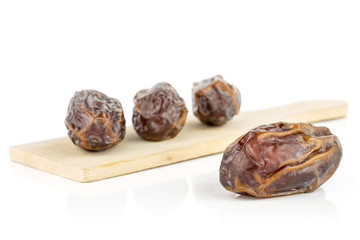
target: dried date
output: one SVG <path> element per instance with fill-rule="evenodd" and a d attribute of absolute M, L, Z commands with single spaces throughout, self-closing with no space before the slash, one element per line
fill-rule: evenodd
<path fill-rule="evenodd" d="M 184 125 L 186 120 L 188 111 L 187 110 L 184 102 L 175 89 L 168 83 L 163 82 L 157 84 L 150 89 L 140 90 L 134 97 L 133 121 L 133 126 L 138 135 L 146 140 L 157 141 L 166 140 L 175 137 L 180 132 Z"/>
<path fill-rule="evenodd" d="M 68 130 L 68 135 L 74 144 L 86 150 L 97 151 L 109 148 L 122 141 L 125 135 L 125 120 L 121 103 L 116 99 L 108 97 L 104 94 L 98 91 L 92 90 L 82 90 L 84 91 L 76 92 L 70 101 L 68 108 L 65 124 Z"/>
<path fill-rule="evenodd" d="M 240 92 L 235 86 L 228 83 L 219 75 L 209 79 L 206 79 L 200 82 L 194 83 L 192 91 L 193 95 L 193 112 L 196 117 L 203 123 L 209 125 L 213 125 L 220 126 L 224 124 L 228 121 L 232 119 L 234 115 L 238 114 L 240 108 L 241 100 Z"/>
<path fill-rule="evenodd" d="M 337 137 L 330 132 L 328 128 L 324 127 L 318 127 L 305 123 L 286 123 L 280 122 L 266 125 L 263 125 L 253 129 L 243 136 L 238 139 L 227 147 L 224 153 L 220 168 L 220 183 L 228 190 L 237 193 L 251 195 L 257 197 L 273 197 L 313 191 L 330 178 L 338 167 L 342 156 L 342 150 L 341 145 Z"/>

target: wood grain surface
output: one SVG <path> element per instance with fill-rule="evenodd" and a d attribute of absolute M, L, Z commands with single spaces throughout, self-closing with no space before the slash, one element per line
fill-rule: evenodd
<path fill-rule="evenodd" d="M 338 100 L 317 100 L 300 102 L 263 110 L 242 112 L 222 127 L 214 127 L 206 126 L 193 116 L 189 116 L 183 129 L 174 139 L 158 142 L 145 141 L 138 136 L 131 126 L 127 126 L 125 139 L 116 146 L 101 152 L 89 152 L 81 149 L 74 145 L 68 137 L 60 138 L 10 147 L 10 157 L 12 161 L 80 182 L 90 182 L 170 164 L 217 153 L 223 152 L 227 145 L 251 129 L 259 125 L 280 121 L 293 122 L 316 122 L 344 117 L 347 113 L 347 102 Z"/>

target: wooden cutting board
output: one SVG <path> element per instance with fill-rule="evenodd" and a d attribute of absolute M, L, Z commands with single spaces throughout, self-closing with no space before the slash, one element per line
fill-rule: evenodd
<path fill-rule="evenodd" d="M 343 117 L 347 115 L 347 102 L 335 100 L 315 100 L 295 103 L 274 108 L 255 111 L 242 112 L 222 127 L 212 127 L 203 125 L 193 115 L 189 116 L 183 129 L 175 138 L 160 142 L 152 142 L 141 139 L 135 132 L 131 126 L 127 126 L 125 139 L 117 145 L 107 150 L 100 152 L 89 152 L 81 149 L 74 145 L 67 137 L 10 147 L 10 157 L 12 161 L 80 182 L 89 182 L 170 164 L 217 153 L 223 152 L 227 145 L 251 129 L 259 125 L 280 121 L 297 122 L 315 122 Z M 219 157 L 219 165 L 221 160 Z"/>

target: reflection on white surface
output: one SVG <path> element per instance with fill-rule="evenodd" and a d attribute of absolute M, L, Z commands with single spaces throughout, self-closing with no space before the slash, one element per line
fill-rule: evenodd
<path fill-rule="evenodd" d="M 218 172 L 212 172 L 192 177 L 192 187 L 195 198 L 202 204 L 210 208 L 218 210 L 220 217 L 230 219 L 234 217 L 244 221 L 258 221 L 260 213 L 261 218 L 283 221 L 297 221 L 301 222 L 305 220 L 310 222 L 333 221 L 338 222 L 340 219 L 340 215 L 333 203 L 325 199 L 325 192 L 321 187 L 311 193 L 306 193 L 288 196 L 260 199 L 249 196 L 239 195 L 225 190 L 218 181 Z"/>
<path fill-rule="evenodd" d="M 55 187 L 67 193 L 65 205 L 72 216 L 85 219 L 89 217 L 105 218 L 141 216 L 145 215 L 161 217 L 175 217 L 190 214 L 202 214 L 206 213 L 229 219 L 236 218 L 240 221 L 258 221 L 259 216 L 265 219 L 271 219 L 275 221 L 308 221 L 312 223 L 319 222 L 339 221 L 340 215 L 334 204 L 325 198 L 325 192 L 322 187 L 311 193 L 301 194 L 290 196 L 265 199 L 260 199 L 239 195 L 226 191 L 219 182 L 217 171 L 221 155 L 214 155 L 208 157 L 173 165 L 91 183 L 79 183 L 16 164 L 12 166 L 13 172 L 29 180 L 46 185 L 51 188 Z"/>
<path fill-rule="evenodd" d="M 103 218 L 114 218 L 119 217 L 124 209 L 126 204 L 127 196 L 125 191 L 121 191 L 121 192 L 91 197 L 81 197 L 70 194 L 67 197 L 66 203 L 67 209 L 73 216 L 80 216 L 81 218 L 86 217 L 86 218 L 90 217 Z"/>
<path fill-rule="evenodd" d="M 189 187 L 187 181 L 184 179 L 177 179 L 179 180 L 168 181 L 163 183 L 155 184 L 134 189 L 133 192 L 136 204 L 145 212 L 147 212 L 163 216 L 168 216 L 172 214 L 177 211 L 187 195 L 189 191 Z"/>

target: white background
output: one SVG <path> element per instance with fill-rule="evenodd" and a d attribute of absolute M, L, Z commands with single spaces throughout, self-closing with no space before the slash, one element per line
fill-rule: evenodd
<path fill-rule="evenodd" d="M 0 239 L 206 239 L 258 239 L 337 239 L 347 237 L 359 240 L 360 192 L 358 125 L 360 121 L 359 109 L 360 49 L 360 1 L 194 1 L 76 1 L 37 1 L 0 0 L 0 48 L 1 112 L 0 205 Z M 167 81 L 175 87 L 191 109 L 191 83 L 215 75 L 222 74 L 225 79 L 239 88 L 242 95 L 241 111 L 261 109 L 304 100 L 319 99 L 342 99 L 349 103 L 348 118 L 316 124 L 326 126 L 341 139 L 344 151 L 342 162 L 333 177 L 313 193 L 262 200 L 235 195 L 224 190 L 218 180 L 218 170 L 221 159 L 221 154 L 87 184 L 78 183 L 10 162 L 8 152 L 9 146 L 65 136 L 64 120 L 68 103 L 74 92 L 83 89 L 96 89 L 120 100 L 124 108 L 127 121 L 131 125 L 132 98 L 139 89 L 148 88 L 158 82 Z"/>

